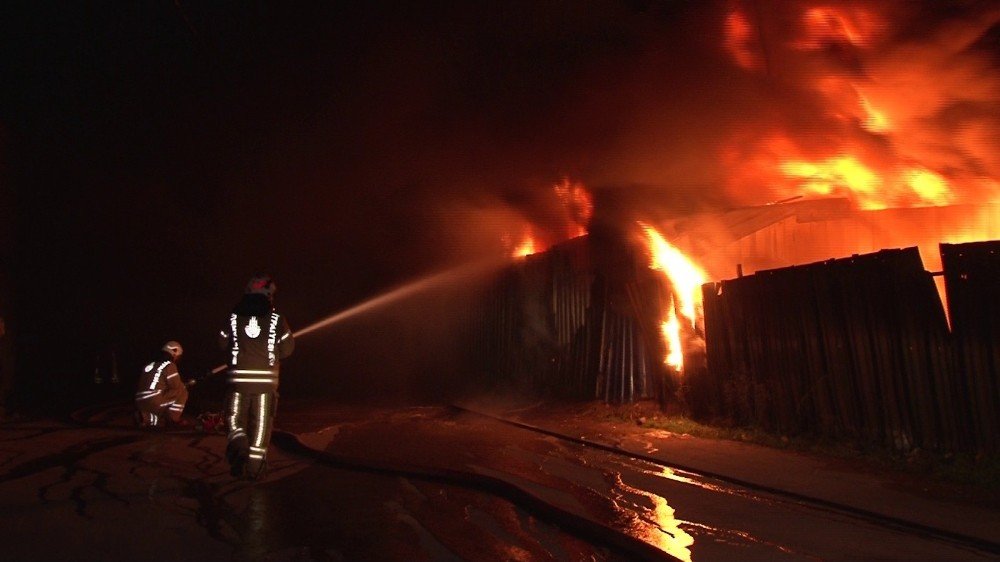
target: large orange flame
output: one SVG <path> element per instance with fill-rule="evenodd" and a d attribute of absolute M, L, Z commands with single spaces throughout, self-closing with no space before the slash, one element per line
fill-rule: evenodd
<path fill-rule="evenodd" d="M 663 272 L 669 279 L 676 293 L 681 314 L 688 319 L 694 328 L 701 305 L 701 285 L 708 280 L 704 270 L 667 241 L 663 236 L 652 227 L 641 222 L 639 224 L 647 238 L 651 255 L 651 268 Z"/>
<path fill-rule="evenodd" d="M 701 287 L 707 280 L 707 276 L 703 269 L 666 240 L 656 229 L 639 221 L 640 227 L 645 235 L 650 253 L 650 268 L 663 272 L 669 280 L 672 290 L 671 301 L 666 311 L 661 326 L 667 351 L 665 362 L 679 372 L 683 371 L 683 358 L 684 350 L 682 346 L 681 326 L 677 315 L 677 311 L 688 320 L 693 331 L 697 328 L 698 322 L 703 313 L 701 293 Z"/>
<path fill-rule="evenodd" d="M 723 150 L 731 191 L 746 203 L 757 204 L 798 196 L 847 197 L 863 210 L 993 203 L 1000 201 L 1000 125 L 995 108 L 1000 102 L 1000 72 L 983 43 L 1000 19 L 1000 8 L 975 9 L 920 35 L 909 36 L 888 26 L 899 19 L 891 3 L 835 6 L 803 4 L 798 10 L 798 27 L 786 37 L 762 25 L 763 12 L 755 20 L 736 9 L 723 21 L 723 46 L 739 68 L 752 74 L 763 71 L 757 55 L 764 43 L 773 54 L 771 64 L 785 65 L 767 70 L 783 80 L 783 91 L 797 90 L 806 107 L 817 107 L 814 116 L 797 127 L 783 126 L 780 120 L 746 125 Z"/>
<path fill-rule="evenodd" d="M 948 205 L 954 202 L 955 196 L 947 180 L 941 175 L 918 166 L 904 167 L 877 172 L 853 155 L 842 154 L 817 162 L 797 160 L 788 160 L 782 163 L 780 168 L 787 178 L 796 181 L 802 193 L 829 196 L 845 196 L 855 201 L 859 208 L 869 210 L 883 209 L 893 207 L 938 206 Z"/>

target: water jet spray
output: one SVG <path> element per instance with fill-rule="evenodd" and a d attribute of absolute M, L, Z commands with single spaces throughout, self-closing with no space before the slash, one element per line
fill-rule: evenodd
<path fill-rule="evenodd" d="M 293 332 L 292 337 L 297 338 L 349 319 L 363 313 L 371 311 L 438 286 L 470 276 L 487 272 L 509 263 L 507 259 L 500 260 L 493 258 L 489 258 L 452 268 L 445 271 L 420 278 L 359 303 L 349 308 L 332 314 L 305 327 Z M 209 374 L 216 374 L 225 370 L 229 365 L 224 364 L 213 368 Z"/>

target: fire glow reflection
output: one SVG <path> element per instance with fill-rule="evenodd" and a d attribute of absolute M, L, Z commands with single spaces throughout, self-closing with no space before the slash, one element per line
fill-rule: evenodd
<path fill-rule="evenodd" d="M 652 508 L 644 509 L 645 516 L 638 516 L 634 519 L 630 530 L 633 535 L 654 545 L 675 558 L 688 562 L 692 561 L 690 548 L 694 543 L 694 537 L 685 531 L 681 526 L 685 522 L 676 518 L 674 510 L 663 497 L 625 484 L 618 474 L 615 486 L 628 493 L 642 497 L 650 502 Z M 633 513 L 633 510 L 625 510 L 626 513 Z"/>

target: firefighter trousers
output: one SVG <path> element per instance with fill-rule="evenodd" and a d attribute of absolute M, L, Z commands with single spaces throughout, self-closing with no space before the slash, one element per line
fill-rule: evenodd
<path fill-rule="evenodd" d="M 139 415 L 140 426 L 148 427 L 162 427 L 167 418 L 175 422 L 181 419 L 188 397 L 188 391 L 184 386 L 177 389 L 169 389 L 158 395 L 135 401 L 136 409 Z"/>
<path fill-rule="evenodd" d="M 227 406 L 227 423 L 228 435 L 226 456 L 234 476 L 246 476 L 255 480 L 264 472 L 266 465 L 266 456 L 273 424 L 273 418 L 276 410 L 277 392 L 258 393 L 233 390 L 229 395 Z"/>

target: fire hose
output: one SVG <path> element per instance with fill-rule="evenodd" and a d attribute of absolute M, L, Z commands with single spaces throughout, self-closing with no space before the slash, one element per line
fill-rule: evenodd
<path fill-rule="evenodd" d="M 215 375 L 221 372 L 225 371 L 228 365 L 223 364 L 216 367 L 210 370 L 202 377 L 198 379 L 192 379 L 185 382 L 185 386 L 189 388 L 195 386 L 199 380 Z"/>

